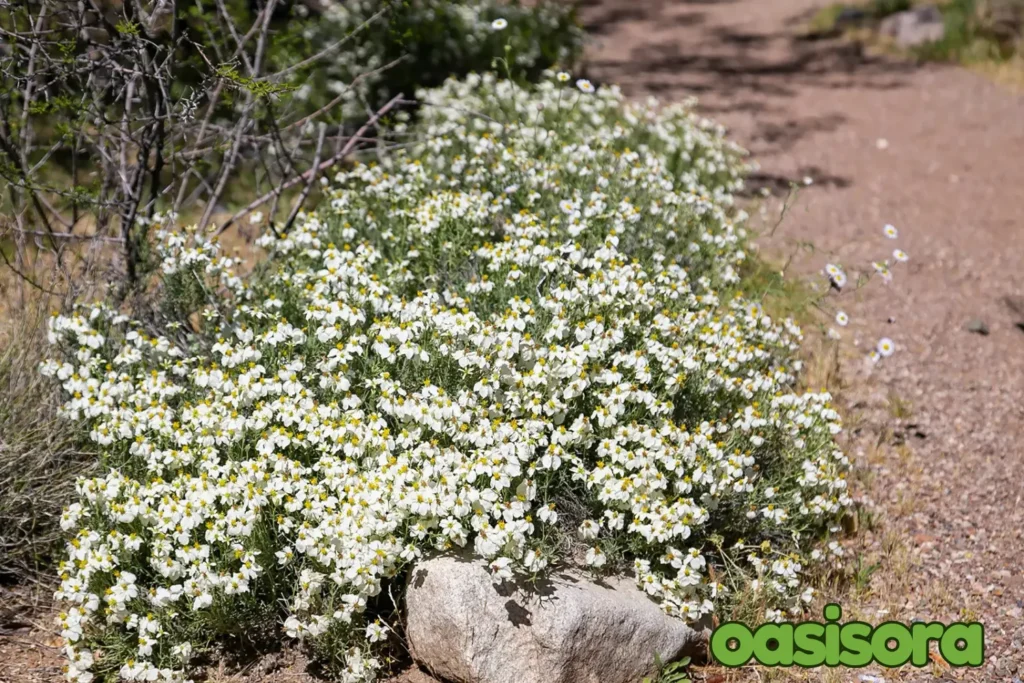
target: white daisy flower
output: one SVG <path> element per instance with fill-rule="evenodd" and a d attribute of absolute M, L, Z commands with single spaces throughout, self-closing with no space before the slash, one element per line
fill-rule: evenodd
<path fill-rule="evenodd" d="M 825 266 L 824 272 L 836 288 L 841 289 L 847 282 L 847 277 L 844 271 L 836 265 L 830 263 Z"/>
<path fill-rule="evenodd" d="M 876 272 L 882 277 L 883 283 L 889 285 L 892 281 L 892 273 L 887 262 L 874 262 L 872 265 Z"/>
<path fill-rule="evenodd" d="M 491 28 L 498 31 L 502 30 L 508 27 L 508 21 L 504 18 L 497 18 L 491 22 Z"/>
<path fill-rule="evenodd" d="M 366 635 L 368 640 L 372 643 L 380 642 L 386 638 L 387 630 L 379 621 L 374 621 L 366 627 Z"/>
<path fill-rule="evenodd" d="M 893 250 L 893 258 L 898 262 L 903 263 L 909 261 L 909 256 L 903 251 L 899 249 Z"/>
<path fill-rule="evenodd" d="M 848 325 L 849 321 L 849 316 L 843 311 L 838 311 L 835 316 L 835 322 L 840 326 L 844 327 Z"/>
<path fill-rule="evenodd" d="M 564 71 L 557 72 L 556 78 L 558 81 L 564 83 L 569 81 L 571 77 L 569 73 Z"/>
<path fill-rule="evenodd" d="M 877 351 L 880 356 L 887 357 L 891 356 L 895 350 L 895 346 L 893 341 L 887 337 L 879 339 L 877 346 Z"/>
<path fill-rule="evenodd" d="M 898 231 L 896 227 L 891 224 L 886 224 L 883 228 L 883 232 L 887 238 L 892 239 L 896 239 L 898 236 Z"/>
<path fill-rule="evenodd" d="M 582 92 L 588 94 L 595 92 L 595 88 L 589 80 L 585 79 L 577 79 L 576 84 L 577 88 Z"/>
<path fill-rule="evenodd" d="M 597 537 L 600 530 L 600 526 L 596 521 L 587 519 L 581 524 L 578 530 L 579 536 L 583 539 L 593 539 Z"/>

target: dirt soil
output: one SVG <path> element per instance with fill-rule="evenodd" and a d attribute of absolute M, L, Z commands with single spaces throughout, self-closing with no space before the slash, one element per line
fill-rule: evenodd
<path fill-rule="evenodd" d="M 863 467 L 862 499 L 877 523 L 866 525 L 850 555 L 861 554 L 861 580 L 846 597 L 847 613 L 871 620 L 981 620 L 986 626 L 986 666 L 977 671 L 951 670 L 940 661 L 925 670 L 842 672 L 698 671 L 697 680 L 783 680 L 859 681 L 868 673 L 892 680 L 966 680 L 1021 683 L 1024 671 L 1024 235 L 1024 97 L 960 67 L 916 64 L 872 54 L 843 40 L 805 41 L 797 37 L 803 22 L 828 0 L 590 0 L 581 7 L 581 17 L 596 42 L 590 49 L 586 73 L 597 82 L 619 82 L 627 94 L 673 100 L 696 95 L 700 111 L 725 124 L 761 166 L 750 185 L 771 192 L 765 211 L 776 213 L 793 182 L 803 187 L 765 251 L 785 258 L 799 241 L 814 243 L 794 259 L 792 268 L 813 274 L 830 261 L 842 264 L 852 276 L 870 261 L 887 258 L 897 245 L 911 260 L 894 268 L 894 282 L 887 287 L 875 282 L 856 292 L 851 286 L 837 299 L 852 320 L 844 333 L 843 376 L 851 418 L 852 454 Z M 59 644 L 7 594 L 0 594 L 7 622 L 0 634 L 0 683 L 59 680 Z M 864 355 L 883 335 L 896 341 L 896 354 L 873 366 Z M 899 228 L 899 239 L 889 242 L 881 233 L 887 222 Z"/>

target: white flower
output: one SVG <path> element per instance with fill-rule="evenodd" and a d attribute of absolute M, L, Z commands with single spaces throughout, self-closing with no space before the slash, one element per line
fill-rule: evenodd
<path fill-rule="evenodd" d="M 538 572 L 543 570 L 548 564 L 542 553 L 539 549 L 534 549 L 526 552 L 524 559 L 524 565 L 530 572 Z"/>
<path fill-rule="evenodd" d="M 849 322 L 849 318 L 847 314 L 843 311 L 838 311 L 835 316 L 835 321 L 839 326 L 843 327 L 847 326 Z"/>
<path fill-rule="evenodd" d="M 607 559 L 606 555 L 597 547 L 592 547 L 587 550 L 585 557 L 585 561 L 588 566 L 597 567 L 601 567 L 606 563 Z"/>
<path fill-rule="evenodd" d="M 886 224 L 883 228 L 884 235 L 890 239 L 896 239 L 898 236 L 898 231 L 896 227 L 891 224 Z"/>
<path fill-rule="evenodd" d="M 508 21 L 504 18 L 497 18 L 491 22 L 491 28 L 498 31 L 505 29 L 508 25 Z"/>
<path fill-rule="evenodd" d="M 898 262 L 906 262 L 909 260 L 909 256 L 903 251 L 899 249 L 895 249 L 893 252 L 893 258 Z"/>
<path fill-rule="evenodd" d="M 578 530 L 579 536 L 585 540 L 597 538 L 600 530 L 600 526 L 596 521 L 587 519 L 582 522 Z"/>
<path fill-rule="evenodd" d="M 877 344 L 877 352 L 882 357 L 889 357 L 895 352 L 895 346 L 892 340 L 888 338 L 881 338 Z"/>
<path fill-rule="evenodd" d="M 250 224 L 255 225 L 263 222 L 264 218 L 264 215 L 262 211 L 256 211 L 250 214 L 249 219 Z"/>
<path fill-rule="evenodd" d="M 576 84 L 577 88 L 582 92 L 588 94 L 595 92 L 595 88 L 589 80 L 585 79 L 577 79 Z"/>
<path fill-rule="evenodd" d="M 387 638 L 387 630 L 378 620 L 371 623 L 367 626 L 365 631 L 368 640 L 372 643 L 379 642 Z"/>
<path fill-rule="evenodd" d="M 556 78 L 558 81 L 564 83 L 569 81 L 571 77 L 569 73 L 564 71 L 557 72 Z"/>
<path fill-rule="evenodd" d="M 847 277 L 844 271 L 835 264 L 830 263 L 825 266 L 824 271 L 829 280 L 837 289 L 841 289 L 847 282 Z"/>
<path fill-rule="evenodd" d="M 872 265 L 877 274 L 881 276 L 883 283 L 887 285 L 891 283 L 893 278 L 888 262 L 873 262 Z"/>
<path fill-rule="evenodd" d="M 489 567 L 491 572 L 492 578 L 496 583 L 513 578 L 513 573 L 511 567 L 511 559 L 504 557 L 499 557 L 490 563 Z"/>

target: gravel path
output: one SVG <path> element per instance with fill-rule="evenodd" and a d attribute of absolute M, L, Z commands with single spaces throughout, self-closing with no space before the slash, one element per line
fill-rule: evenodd
<path fill-rule="evenodd" d="M 803 22 L 828 0 L 592 0 L 582 10 L 583 21 L 597 38 L 587 68 L 596 80 L 621 83 L 627 94 L 673 100 L 696 94 L 702 111 L 726 125 L 762 166 L 753 183 L 785 196 L 790 182 L 811 178 L 814 184 L 803 189 L 767 248 L 780 251 L 797 240 L 813 241 L 816 251 L 798 256 L 795 266 L 818 271 L 829 259 L 850 267 L 888 257 L 896 245 L 910 254 L 911 262 L 894 269 L 895 280 L 888 288 L 877 282 L 839 299 L 851 318 L 844 342 L 857 342 L 843 364 L 861 433 L 884 440 L 880 450 L 862 438 L 854 452 L 873 470 L 867 493 L 883 513 L 888 534 L 873 534 L 879 544 L 906 544 L 899 569 L 880 569 L 864 600 L 890 609 L 886 619 L 980 619 L 987 628 L 986 669 L 973 672 L 935 670 L 952 679 L 1011 681 L 1024 676 L 1024 443 L 1024 98 L 964 69 L 936 65 L 918 66 L 868 54 L 843 40 L 806 41 L 795 38 Z M 881 335 L 893 338 L 899 350 L 865 375 L 863 354 Z M 897 680 L 934 680 L 931 671 L 896 673 Z M 881 235 L 886 222 L 899 227 L 899 239 L 892 243 Z M 967 330 L 972 321 L 984 321 L 988 335 Z"/>

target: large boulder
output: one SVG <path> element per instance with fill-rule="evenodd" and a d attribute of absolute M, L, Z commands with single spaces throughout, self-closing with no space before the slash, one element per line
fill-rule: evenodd
<path fill-rule="evenodd" d="M 637 683 L 655 670 L 655 654 L 664 664 L 703 650 L 708 634 L 705 628 L 695 629 L 666 614 L 628 578 L 612 579 L 598 583 L 577 574 L 559 574 L 536 586 L 493 582 L 485 562 L 452 557 L 442 557 L 419 563 L 410 574 L 407 596 L 407 637 L 413 659 L 433 675 L 458 683 Z"/>

